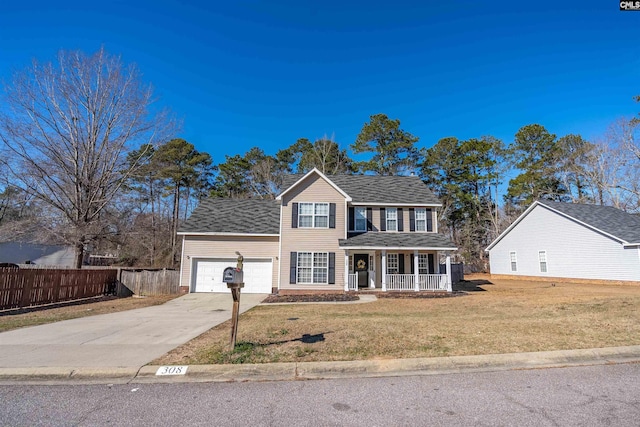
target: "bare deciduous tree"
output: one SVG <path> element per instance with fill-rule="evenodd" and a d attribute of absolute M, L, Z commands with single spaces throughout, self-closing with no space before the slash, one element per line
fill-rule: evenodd
<path fill-rule="evenodd" d="M 119 57 L 110 55 L 101 49 L 90 56 L 80 52 L 58 52 L 57 61 L 43 64 L 34 61 L 30 67 L 14 75 L 11 83 L 5 86 L 4 110 L 0 112 L 0 131 L 1 157 L 8 171 L 12 184 L 49 206 L 56 217 L 50 220 L 62 224 L 60 237 L 76 247 L 76 266 L 80 268 L 85 245 L 108 232 L 108 225 L 101 221 L 101 215 L 114 198 L 136 164 L 126 163 L 126 153 L 135 145 L 154 143 L 162 137 L 169 126 L 162 114 L 150 114 L 149 109 L 154 100 L 151 87 L 142 83 L 137 67 L 123 65 Z"/>

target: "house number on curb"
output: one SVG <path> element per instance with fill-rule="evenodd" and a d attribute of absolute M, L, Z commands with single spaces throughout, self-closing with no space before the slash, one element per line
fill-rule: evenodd
<path fill-rule="evenodd" d="M 189 366 L 160 366 L 156 373 L 156 376 L 175 375 L 185 375 L 187 371 L 188 367 Z"/>

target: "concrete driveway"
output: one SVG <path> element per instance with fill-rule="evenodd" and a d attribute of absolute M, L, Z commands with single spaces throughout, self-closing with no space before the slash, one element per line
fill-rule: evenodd
<path fill-rule="evenodd" d="M 127 367 L 140 367 L 230 318 L 232 307 L 232 298 L 230 294 L 212 294 L 194 293 L 177 298 L 161 305 L 121 312 L 87 317 L 0 333 L 0 368 L 73 367 Z M 264 294 L 242 294 L 240 311 L 244 312 L 260 303 L 268 295 Z"/>

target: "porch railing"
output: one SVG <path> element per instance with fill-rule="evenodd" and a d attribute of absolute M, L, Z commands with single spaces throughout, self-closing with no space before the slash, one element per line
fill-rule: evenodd
<path fill-rule="evenodd" d="M 422 292 L 423 290 L 430 291 L 444 291 L 449 290 L 447 286 L 447 274 L 420 274 L 419 277 L 419 288 Z"/>
<path fill-rule="evenodd" d="M 390 291 L 416 291 L 416 276 L 412 274 L 386 274 L 386 289 Z M 449 290 L 447 284 L 447 274 L 420 274 L 418 277 L 418 290 L 423 291 L 445 291 Z"/>
<path fill-rule="evenodd" d="M 348 290 L 352 291 L 353 290 L 357 291 L 358 289 L 358 275 L 354 273 L 350 273 L 349 275 L 348 273 Z"/>
<path fill-rule="evenodd" d="M 411 274 L 386 274 L 386 289 L 389 290 L 407 290 L 405 291 L 415 290 L 415 276 Z"/>

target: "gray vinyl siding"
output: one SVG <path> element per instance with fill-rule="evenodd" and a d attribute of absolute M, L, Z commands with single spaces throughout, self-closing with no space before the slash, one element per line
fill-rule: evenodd
<path fill-rule="evenodd" d="M 491 274 L 498 274 L 602 280 L 640 281 L 640 253 L 638 248 L 624 248 L 622 243 L 548 209 L 539 204 L 506 234 L 490 251 Z M 546 251 L 547 265 L 547 273 L 541 273 L 539 263 L 539 251 Z M 509 253 L 516 251 L 517 263 L 517 271 L 511 271 Z"/>
<path fill-rule="evenodd" d="M 272 286 L 277 287 L 279 262 L 278 261 L 278 252 L 279 240 L 277 236 L 221 236 L 217 235 L 201 236 L 195 236 L 185 235 L 181 267 L 181 286 L 191 286 L 192 280 L 191 273 L 191 268 L 192 264 L 191 259 L 196 258 L 237 258 L 235 251 L 239 251 L 245 258 L 257 258 L 272 259 Z"/>
<path fill-rule="evenodd" d="M 338 239 L 345 239 L 346 221 L 345 212 L 346 202 L 344 196 L 317 174 L 312 174 L 302 182 L 287 192 L 282 199 L 282 212 L 281 216 L 282 232 L 281 236 L 282 240 L 280 260 L 280 289 L 335 290 L 344 289 L 344 250 L 339 248 Z M 322 285 L 318 284 L 289 284 L 291 258 L 290 252 L 335 252 L 335 284 Z M 292 212 L 293 204 L 302 202 L 324 202 L 336 204 L 335 228 L 292 228 Z"/>

